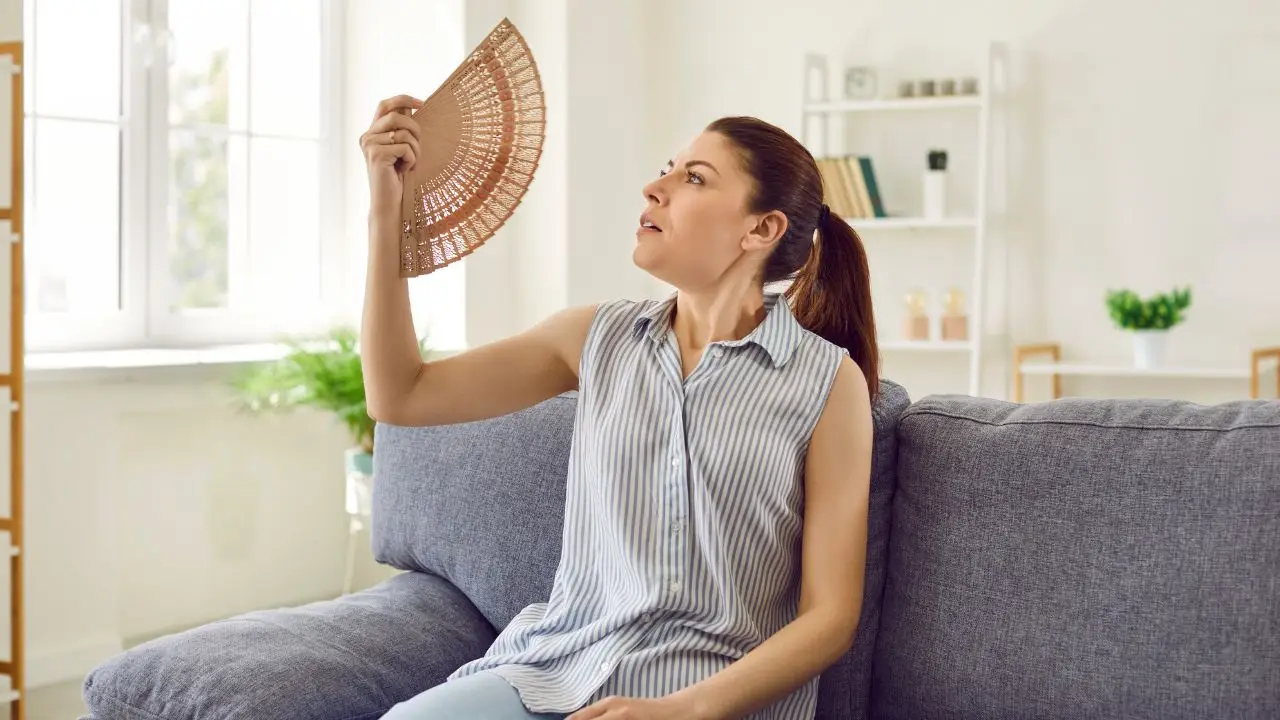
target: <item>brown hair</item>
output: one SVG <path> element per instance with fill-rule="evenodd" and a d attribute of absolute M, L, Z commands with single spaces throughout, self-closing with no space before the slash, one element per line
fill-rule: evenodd
<path fill-rule="evenodd" d="M 806 329 L 845 349 L 864 374 L 873 400 L 879 389 L 878 354 L 867 257 L 860 237 L 843 219 L 825 209 L 823 180 L 813 155 L 789 133 L 754 117 L 725 117 L 714 121 L 706 129 L 726 137 L 742 155 L 743 167 L 755 181 L 755 193 L 749 201 L 751 212 L 779 211 L 788 216 L 788 229 L 764 264 L 762 280 L 765 284 L 793 278 L 786 294 L 797 319 Z M 812 241 L 815 228 L 818 232 L 817 242 Z"/>

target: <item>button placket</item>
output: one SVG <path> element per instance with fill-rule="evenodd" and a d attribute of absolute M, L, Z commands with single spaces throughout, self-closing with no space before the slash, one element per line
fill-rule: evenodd
<path fill-rule="evenodd" d="M 674 417 L 671 439 L 670 461 L 672 468 L 669 475 L 670 481 L 665 484 L 664 493 L 666 497 L 663 506 L 669 531 L 667 540 L 669 552 L 662 580 L 663 595 L 672 603 L 680 588 L 679 578 L 683 575 L 683 562 L 687 552 L 687 538 L 683 532 L 682 521 L 687 515 L 687 479 L 689 468 L 685 427 L 685 398 L 682 392 Z"/>

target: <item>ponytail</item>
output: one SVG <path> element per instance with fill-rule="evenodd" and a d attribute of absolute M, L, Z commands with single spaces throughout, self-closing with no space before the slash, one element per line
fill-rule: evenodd
<path fill-rule="evenodd" d="M 867 256 L 861 238 L 849 224 L 823 206 L 817 228 L 817 237 L 806 261 L 785 293 L 800 324 L 830 342 L 846 349 L 852 359 L 863 371 L 871 398 L 876 399 L 879 387 L 879 362 Z"/>

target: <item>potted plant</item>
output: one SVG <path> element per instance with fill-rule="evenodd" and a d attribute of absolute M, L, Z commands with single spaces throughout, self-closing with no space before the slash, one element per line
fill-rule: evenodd
<path fill-rule="evenodd" d="M 251 413 L 286 412 L 303 406 L 331 413 L 344 425 L 353 444 L 345 450 L 347 482 L 347 511 L 351 514 L 368 515 L 371 488 L 375 422 L 368 414 L 367 409 L 357 331 L 346 326 L 333 329 L 321 341 L 286 340 L 288 352 L 278 360 L 248 367 L 233 377 L 232 386 L 242 409 Z M 419 340 L 420 354 L 426 355 L 425 343 Z"/>
<path fill-rule="evenodd" d="M 1185 320 L 1185 312 L 1191 303 L 1191 289 L 1186 287 L 1144 298 L 1129 289 L 1107 291 L 1106 304 L 1111 320 L 1118 328 L 1130 332 L 1132 337 L 1135 368 L 1144 369 L 1163 366 L 1167 345 L 1167 337 L 1170 330 Z"/>

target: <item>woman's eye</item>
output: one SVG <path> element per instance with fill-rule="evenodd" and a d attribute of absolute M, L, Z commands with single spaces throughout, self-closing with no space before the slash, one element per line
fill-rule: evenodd
<path fill-rule="evenodd" d="M 695 172 L 689 172 L 688 177 L 691 182 L 695 182 L 695 184 L 703 184 L 704 180 L 701 175 Z"/>

